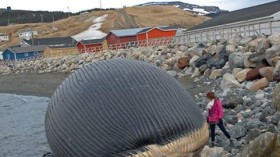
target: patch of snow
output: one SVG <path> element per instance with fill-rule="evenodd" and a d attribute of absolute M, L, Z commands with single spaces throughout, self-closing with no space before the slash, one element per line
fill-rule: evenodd
<path fill-rule="evenodd" d="M 105 15 L 98 17 L 93 20 L 93 23 L 100 23 L 106 20 L 106 18 L 108 15 L 109 14 L 105 14 Z"/>
<path fill-rule="evenodd" d="M 86 30 L 80 33 L 73 36 L 72 36 L 75 40 L 79 41 L 84 40 L 99 39 L 105 37 L 107 34 L 99 30 L 101 27 L 103 23 L 101 23 L 107 19 L 105 18 L 109 15 L 105 14 L 107 15 L 102 15 L 104 16 L 90 18 L 91 21 L 92 19 L 93 25 L 92 25 L 87 29 L 89 30 Z"/>
<path fill-rule="evenodd" d="M 180 6 L 178 5 L 173 5 L 178 8 Z"/>
<path fill-rule="evenodd" d="M 193 8 L 193 11 L 198 12 L 202 14 L 208 14 L 210 13 L 206 11 L 202 8 Z"/>
<path fill-rule="evenodd" d="M 192 10 L 188 8 L 184 8 L 183 10 L 192 11 Z"/>

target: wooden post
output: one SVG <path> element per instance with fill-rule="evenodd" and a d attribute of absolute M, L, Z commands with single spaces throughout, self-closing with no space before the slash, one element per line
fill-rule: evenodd
<path fill-rule="evenodd" d="M 231 39 L 233 35 L 232 36 L 233 31 L 232 33 L 232 27 L 230 27 L 230 33 Z"/>
<path fill-rule="evenodd" d="M 261 23 L 258 23 L 259 31 L 260 36 L 261 34 Z"/>
<path fill-rule="evenodd" d="M 269 22 L 270 36 L 272 33 L 272 21 Z"/>

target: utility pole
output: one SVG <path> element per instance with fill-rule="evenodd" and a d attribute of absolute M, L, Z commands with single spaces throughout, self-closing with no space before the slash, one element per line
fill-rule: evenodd
<path fill-rule="evenodd" d="M 40 14 L 41 18 L 41 22 L 43 23 L 43 16 L 44 15 Z"/>
<path fill-rule="evenodd" d="M 67 7 L 68 15 L 68 19 L 70 16 L 70 9 L 68 5 Z"/>
<path fill-rule="evenodd" d="M 100 10 L 102 10 L 102 4 L 101 0 L 100 1 Z"/>

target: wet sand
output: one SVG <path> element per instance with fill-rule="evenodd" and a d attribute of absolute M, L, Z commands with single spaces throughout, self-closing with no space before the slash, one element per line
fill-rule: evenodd
<path fill-rule="evenodd" d="M 58 86 L 70 73 L 48 73 L 44 74 L 32 73 L 26 73 L 24 74 L 18 74 L 4 75 L 0 75 L 0 93 L 4 93 L 22 95 L 42 96 L 46 97 L 50 97 Z"/>

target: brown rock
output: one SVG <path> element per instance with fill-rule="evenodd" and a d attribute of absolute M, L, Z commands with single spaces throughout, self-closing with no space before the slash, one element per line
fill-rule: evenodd
<path fill-rule="evenodd" d="M 184 69 L 185 67 L 189 66 L 190 57 L 186 56 L 187 57 L 182 57 L 178 59 L 177 63 L 177 67 L 180 69 Z"/>
<path fill-rule="evenodd" d="M 238 81 L 241 82 L 245 81 L 246 77 L 248 72 L 252 70 L 253 69 L 247 68 L 249 69 L 245 69 L 237 73 L 235 76 Z"/>
<path fill-rule="evenodd" d="M 267 78 L 268 81 L 273 81 L 273 73 L 274 67 L 262 67 L 264 68 L 260 68 L 259 71 L 261 76 Z"/>
<path fill-rule="evenodd" d="M 269 85 L 269 81 L 265 78 L 263 78 L 259 80 L 255 82 L 254 82 L 250 88 L 250 90 L 255 92 L 261 89 L 263 89 Z"/>
<path fill-rule="evenodd" d="M 255 80 L 261 78 L 261 76 L 259 70 L 261 67 L 257 67 L 257 68 L 251 70 L 247 72 L 246 76 L 246 80 L 251 81 L 251 80 Z"/>
<path fill-rule="evenodd" d="M 240 68 L 235 68 L 232 70 L 232 74 L 236 77 L 237 73 L 238 73 L 244 69 Z"/>

